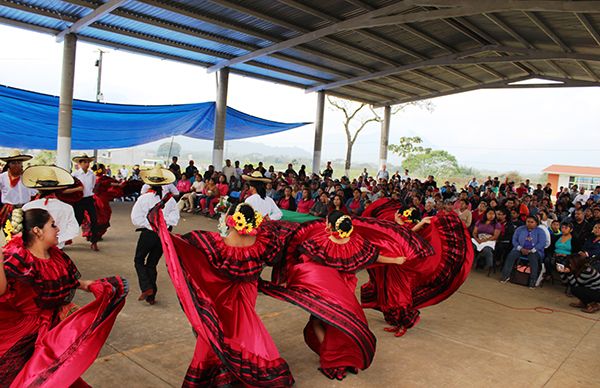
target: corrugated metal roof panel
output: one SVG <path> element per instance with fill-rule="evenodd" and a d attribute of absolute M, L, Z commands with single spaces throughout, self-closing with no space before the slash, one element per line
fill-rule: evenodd
<path fill-rule="evenodd" d="M 292 82 L 304 85 L 309 86 L 314 83 L 303 78 L 296 77 L 289 75 L 271 71 L 263 69 L 253 66 L 246 64 L 239 64 L 232 66 L 232 69 L 236 69 L 249 72 L 263 75 L 273 77 Z"/>
<path fill-rule="evenodd" d="M 0 17 L 2 17 L 20 22 L 42 27 L 54 29 L 61 30 L 68 27 L 69 23 L 64 22 L 58 19 L 44 16 L 37 15 L 19 10 L 7 7 L 0 6 Z"/>

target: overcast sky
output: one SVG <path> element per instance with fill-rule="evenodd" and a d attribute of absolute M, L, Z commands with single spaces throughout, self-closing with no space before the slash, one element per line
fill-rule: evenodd
<path fill-rule="evenodd" d="M 461 164 L 475 168 L 501 171 L 516 170 L 527 173 L 538 173 L 549 164 L 568 164 L 586 166 L 600 166 L 600 88 L 564 88 L 560 89 L 483 90 L 432 99 L 435 109 L 431 112 L 410 108 L 391 119 L 390 144 L 403 136 L 421 136 L 429 147 L 446 150 L 455 155 Z M 172 104 L 201 102 L 215 99 L 215 74 L 207 74 L 203 68 L 106 48 L 102 81 L 104 102 L 138 104 Z M 55 95 L 59 95 L 62 55 L 62 46 L 50 36 L 0 25 L 0 84 Z M 316 94 L 307 94 L 301 89 L 230 75 L 228 105 L 249 114 L 282 122 L 315 121 Z M 79 41 L 77 51 L 74 98 L 91 100 L 95 99 L 97 69 L 94 65 L 98 47 Z M 326 109 L 322 159 L 344 158 L 345 153 L 345 138 L 339 113 Z M 314 126 L 306 126 L 278 134 L 249 139 L 274 146 L 293 145 L 312 152 L 314 138 Z M 363 131 L 355 145 L 353 160 L 377 164 L 379 154 L 380 124 L 374 124 Z M 398 163 L 400 159 L 390 154 L 390 161 Z"/>

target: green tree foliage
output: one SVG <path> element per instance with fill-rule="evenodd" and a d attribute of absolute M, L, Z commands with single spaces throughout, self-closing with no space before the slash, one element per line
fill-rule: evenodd
<path fill-rule="evenodd" d="M 176 142 L 171 143 L 170 141 L 168 142 L 162 143 L 159 147 L 157 151 L 157 156 L 160 157 L 165 158 L 169 158 L 173 156 L 180 156 L 181 154 L 181 145 Z"/>
<path fill-rule="evenodd" d="M 429 150 L 424 152 L 411 154 L 406 157 L 402 163 L 403 167 L 409 169 L 411 175 L 422 176 L 433 175 L 436 177 L 442 177 L 455 176 L 459 171 L 458 159 L 446 151 L 440 150 Z"/>
<path fill-rule="evenodd" d="M 50 165 L 55 164 L 56 158 L 56 153 L 57 152 L 53 151 L 44 150 L 39 152 L 35 154 L 33 159 L 28 162 L 28 165 Z"/>
<path fill-rule="evenodd" d="M 430 152 L 432 148 L 425 148 L 417 144 L 422 144 L 422 138 L 418 137 L 401 137 L 399 144 L 392 144 L 388 146 L 389 151 L 399 155 L 403 158 L 407 158 L 409 156 L 413 154 L 424 153 Z"/>

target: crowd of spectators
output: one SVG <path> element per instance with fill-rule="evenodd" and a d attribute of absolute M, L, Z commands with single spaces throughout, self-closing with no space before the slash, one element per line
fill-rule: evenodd
<path fill-rule="evenodd" d="M 553 188 L 550 183 L 532 185 L 528 179 L 518 183 L 509 180 L 489 177 L 481 182 L 474 176 L 463 188 L 447 181 L 440 185 L 432 175 L 422 180 L 410 176 L 409 171 L 390 173 L 384 165 L 374 176 L 365 169 L 358 177 L 336 176 L 330 161 L 320 174 L 309 174 L 303 164 L 298 170 L 290 163 L 284 171 L 276 171 L 274 166 L 265 167 L 262 162 L 240 166 L 240 162 L 227 160 L 221 172 L 210 166 L 202 173 L 195 167 L 192 160 L 183 171 L 175 157 L 169 168 L 179 177 L 176 187 L 179 192 L 179 206 L 182 211 L 216 217 L 215 206 L 224 195 L 232 202 L 244 201 L 249 195 L 249 187 L 241 177 L 257 170 L 272 181 L 266 184 L 266 193 L 282 209 L 323 217 L 335 209 L 347 214 L 359 216 L 375 201 L 381 198 L 391 198 L 400 202 L 403 208 L 411 208 L 421 217 L 432 216 L 442 209 L 455 211 L 471 233 L 476 252 L 475 269 L 501 270 L 502 281 L 507 281 L 520 263 L 526 262 L 529 273 L 529 285 L 532 289 L 543 280 L 562 275 L 562 280 L 572 289 L 580 286 L 577 280 L 584 276 L 585 286 L 590 287 L 589 279 L 594 279 L 600 269 L 600 186 L 590 193 L 576 186 Z M 587 293 L 584 310 L 591 312 L 600 309 Z M 600 281 L 593 283 L 592 299 L 600 300 Z M 569 272 L 573 263 L 577 264 L 576 272 Z M 573 261 L 572 257 L 580 257 L 583 261 Z"/>

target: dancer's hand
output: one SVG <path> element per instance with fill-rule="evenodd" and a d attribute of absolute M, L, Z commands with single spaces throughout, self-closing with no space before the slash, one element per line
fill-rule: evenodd
<path fill-rule="evenodd" d="M 91 280 L 80 280 L 79 282 L 80 284 L 79 289 L 89 292 L 89 286 L 94 282 Z"/>

